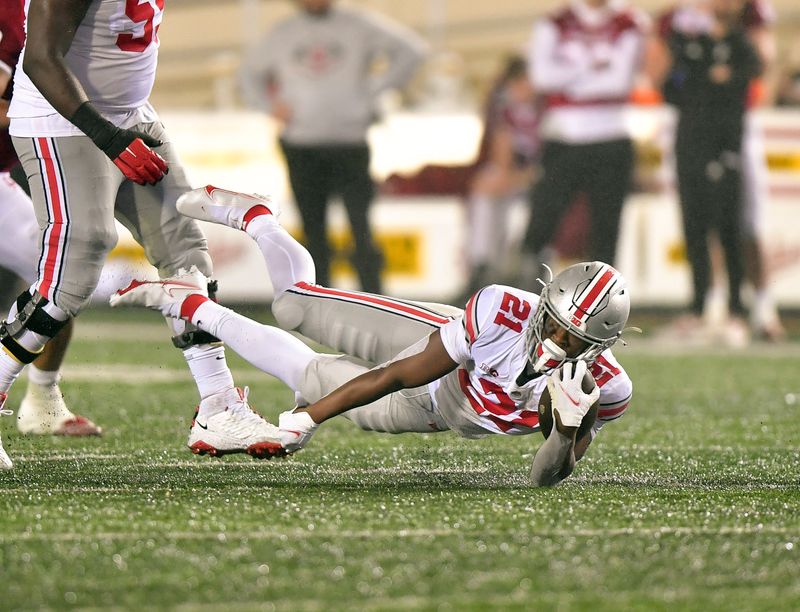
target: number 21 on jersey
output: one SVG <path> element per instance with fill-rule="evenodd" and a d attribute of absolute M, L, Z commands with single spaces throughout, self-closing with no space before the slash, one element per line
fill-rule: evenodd
<path fill-rule="evenodd" d="M 523 327 L 522 323 L 528 319 L 532 308 L 530 303 L 510 293 L 505 292 L 502 298 L 500 307 L 494 319 L 494 323 L 507 327 L 515 332 L 520 333 Z"/>

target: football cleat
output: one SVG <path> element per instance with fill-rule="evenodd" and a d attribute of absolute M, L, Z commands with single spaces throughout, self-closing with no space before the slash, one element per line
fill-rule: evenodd
<path fill-rule="evenodd" d="M 255 458 L 268 459 L 277 456 L 283 456 L 287 453 L 281 446 L 278 428 L 267 421 L 250 407 L 247 400 L 248 389 L 233 388 L 208 397 L 201 401 L 191 425 L 187 445 L 194 454 L 220 456 L 236 453 L 245 453 Z"/>
<path fill-rule="evenodd" d="M 66 405 L 58 385 L 43 386 L 29 382 L 26 394 L 21 402 L 17 416 L 17 428 L 23 434 L 56 435 L 73 437 L 86 436 L 100 436 L 103 430 L 89 419 L 71 412 Z"/>
<path fill-rule="evenodd" d="M 193 265 L 188 271 L 182 270 L 175 276 L 155 281 L 146 281 L 134 280 L 126 287 L 115 292 L 110 298 L 109 302 L 112 307 L 124 305 L 132 305 L 143 306 L 159 311 L 166 316 L 179 318 L 181 305 L 189 295 L 197 295 L 208 296 L 208 279 Z"/>
<path fill-rule="evenodd" d="M 179 212 L 186 216 L 205 221 L 224 225 L 236 229 L 245 230 L 252 218 L 261 214 L 270 214 L 277 215 L 278 211 L 268 197 L 255 194 L 247 194 L 226 190 L 209 185 L 185 193 L 178 198 L 176 205 Z"/>
<path fill-rule="evenodd" d="M 3 447 L 1 437 L 0 440 L 0 469 L 10 469 L 13 467 L 13 463 Z M 14 413 L 10 410 L 4 409 L 3 407 L 7 398 L 7 393 L 0 392 L 0 416 L 9 416 Z"/>
<path fill-rule="evenodd" d="M 292 410 L 284 412 L 279 415 L 279 428 L 281 445 L 288 454 L 304 448 L 318 427 L 318 424 L 313 421 L 307 412 L 296 412 Z"/>

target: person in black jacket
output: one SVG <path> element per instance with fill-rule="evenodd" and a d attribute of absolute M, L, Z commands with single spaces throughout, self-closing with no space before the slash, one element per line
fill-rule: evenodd
<path fill-rule="evenodd" d="M 748 84 L 762 70 L 759 56 L 739 23 L 741 0 L 711 0 L 707 6 L 710 11 L 707 29 L 690 33 L 674 30 L 667 41 L 673 64 L 664 88 L 665 100 L 677 108 L 678 118 L 675 145 L 676 170 L 687 252 L 692 272 L 693 288 L 691 314 L 700 319 L 712 276 L 707 239 L 712 232 L 716 232 L 724 252 L 728 278 L 730 329 L 741 333 L 728 336 L 746 342 L 747 327 L 744 322 L 744 307 L 740 296 L 744 272 L 741 205 L 742 197 L 741 153 Z"/>

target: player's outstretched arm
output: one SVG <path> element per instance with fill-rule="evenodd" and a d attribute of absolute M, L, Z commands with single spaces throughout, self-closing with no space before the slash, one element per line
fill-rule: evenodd
<path fill-rule="evenodd" d="M 587 367 L 585 361 L 580 361 L 575 364 L 567 363 L 548 378 L 548 389 L 551 398 L 553 417 L 552 431 L 536 454 L 531 470 L 531 483 L 536 486 L 553 486 L 571 474 L 577 461 L 585 452 L 591 437 L 588 430 L 596 417 L 599 398 L 599 388 L 594 384 L 589 392 L 584 391 L 583 384 Z M 584 426 L 588 421 L 589 427 Z"/>
<path fill-rule="evenodd" d="M 425 385 L 445 375 L 456 368 L 458 364 L 452 360 L 443 345 L 439 330 L 430 335 L 425 349 L 419 353 L 390 363 L 383 367 L 373 369 L 346 383 L 319 401 L 304 408 L 282 413 L 279 418 L 282 448 L 291 453 L 304 448 L 320 423 L 346 411 L 372 402 L 398 390 Z"/>
<path fill-rule="evenodd" d="M 422 386 L 440 378 L 455 369 L 458 365 L 450 356 L 444 347 L 438 330 L 429 336 L 428 343 L 425 349 L 419 353 L 390 363 L 383 367 L 373 369 L 348 382 L 317 402 L 310 405 L 305 409 L 317 424 L 353 408 L 371 403 L 391 393 L 402 389 Z"/>

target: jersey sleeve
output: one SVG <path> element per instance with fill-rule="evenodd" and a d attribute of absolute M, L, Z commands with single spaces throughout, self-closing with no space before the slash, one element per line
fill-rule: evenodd
<path fill-rule="evenodd" d="M 441 337 L 446 350 L 452 359 L 458 363 L 464 364 L 471 359 L 471 350 L 474 345 L 479 342 L 487 341 L 487 329 L 496 306 L 496 302 L 498 298 L 498 287 L 493 285 L 484 288 L 475 293 L 467 302 L 463 315 L 444 325 L 440 330 Z"/>
<path fill-rule="evenodd" d="M 632 397 L 633 386 L 630 378 L 614 357 L 610 350 L 605 350 L 591 366 L 591 372 L 600 390 L 599 408 L 597 422 L 603 423 L 620 418 L 627 410 Z"/>

